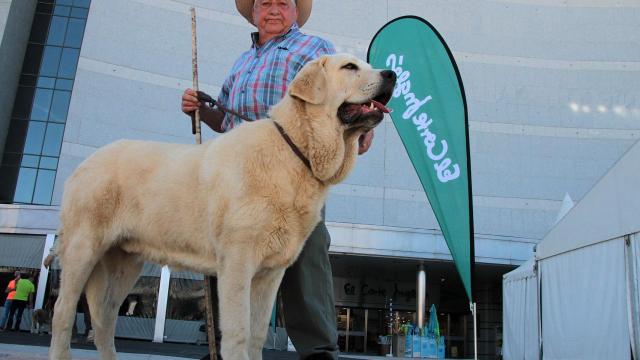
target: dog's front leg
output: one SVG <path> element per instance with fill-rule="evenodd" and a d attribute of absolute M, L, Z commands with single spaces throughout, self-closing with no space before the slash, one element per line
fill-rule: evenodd
<path fill-rule="evenodd" d="M 251 328 L 250 359 L 254 360 L 258 360 L 262 359 L 262 349 L 264 346 L 268 329 L 268 325 L 278 289 L 282 279 L 285 269 L 279 270 L 271 270 L 256 274 L 252 280 L 251 297 Z"/>
<path fill-rule="evenodd" d="M 250 257 L 245 248 L 244 253 L 228 254 L 221 260 L 218 276 L 218 289 L 220 313 L 220 327 L 222 336 L 221 345 L 221 353 L 224 360 L 249 360 L 248 350 L 250 339 L 250 301 L 251 281 L 254 271 Z"/>

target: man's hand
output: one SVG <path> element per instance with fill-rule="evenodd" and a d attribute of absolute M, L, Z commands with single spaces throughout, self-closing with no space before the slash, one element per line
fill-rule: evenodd
<path fill-rule="evenodd" d="M 198 101 L 197 94 L 195 90 L 188 88 L 183 93 L 181 101 L 181 109 L 186 115 L 190 116 L 194 115 L 195 110 L 200 109 L 200 117 L 201 121 L 208 125 L 213 131 L 220 133 L 224 132 L 221 126 L 224 116 L 223 112 L 212 108 Z"/>
<path fill-rule="evenodd" d="M 202 104 L 198 100 L 198 95 L 195 90 L 191 89 L 186 89 L 182 95 L 182 112 L 189 115 L 198 109 Z"/>
<path fill-rule="evenodd" d="M 196 91 L 188 87 L 184 92 L 182 96 L 181 110 L 186 114 L 190 115 L 202 105 L 198 100 Z"/>
<path fill-rule="evenodd" d="M 372 143 L 374 135 L 374 131 L 372 128 L 371 130 L 361 135 L 358 140 L 359 144 L 358 153 L 358 155 L 361 155 L 368 151 L 368 150 Z"/>

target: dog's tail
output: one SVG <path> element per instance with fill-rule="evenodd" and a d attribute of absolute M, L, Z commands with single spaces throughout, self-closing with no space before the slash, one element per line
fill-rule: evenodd
<path fill-rule="evenodd" d="M 53 256 L 54 258 L 58 258 L 61 251 L 61 246 L 62 240 L 64 237 L 64 233 L 63 226 L 61 225 L 57 233 L 56 238 L 54 241 L 53 247 L 49 250 L 49 255 Z"/>

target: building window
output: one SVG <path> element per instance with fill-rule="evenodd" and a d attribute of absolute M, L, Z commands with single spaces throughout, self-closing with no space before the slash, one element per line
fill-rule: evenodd
<path fill-rule="evenodd" d="M 71 95 L 89 8 L 90 0 L 39 0 L 37 5 L 13 110 L 0 170 L 0 202 L 47 205 L 51 204 L 52 195 Z"/>

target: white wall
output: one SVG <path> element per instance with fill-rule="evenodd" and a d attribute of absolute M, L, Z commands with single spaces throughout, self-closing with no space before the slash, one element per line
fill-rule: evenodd
<path fill-rule="evenodd" d="M 441 32 L 456 57 L 466 89 L 470 120 L 475 229 L 479 237 L 477 252 L 485 262 L 518 263 L 530 257 L 532 247 L 549 230 L 566 192 L 577 202 L 640 135 L 640 32 L 638 28 L 640 6 L 633 0 L 602 2 L 578 0 L 568 2 L 507 0 L 495 1 L 438 1 L 384 0 L 315 1 L 313 13 L 304 30 L 331 40 L 338 50 L 364 56 L 371 36 L 390 19 L 407 14 L 423 16 Z M 59 202 L 63 183 L 75 167 L 98 147 L 122 137 L 192 143 L 188 119 L 178 111 L 180 91 L 191 84 L 190 20 L 187 2 L 172 0 L 92 0 L 91 8 L 69 112 L 53 202 Z M 327 219 L 337 225 L 332 232 L 336 246 L 371 254 L 397 253 L 421 247 L 424 254 L 438 253 L 442 243 L 436 222 L 392 123 L 386 121 L 378 128 L 372 149 L 363 156 L 347 181 L 333 189 L 327 205 Z M 236 13 L 233 1 L 190 1 L 198 7 L 200 86 L 215 95 L 234 59 L 249 46 L 250 25 Z M 363 239 L 358 229 L 365 227 L 371 237 Z M 213 137 L 212 132 L 205 132 L 204 139 Z M 343 223 L 350 231 L 338 228 Z"/>

